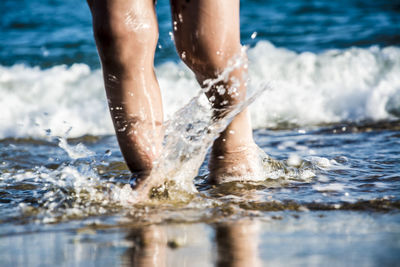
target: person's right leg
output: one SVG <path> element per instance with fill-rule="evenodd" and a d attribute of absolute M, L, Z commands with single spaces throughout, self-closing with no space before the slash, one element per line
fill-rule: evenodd
<path fill-rule="evenodd" d="M 162 128 L 163 115 L 160 91 L 154 72 L 153 64 L 158 35 L 158 27 L 153 0 L 88 0 L 93 19 L 93 29 L 98 50 L 102 65 L 104 81 L 108 102 L 118 141 L 123 155 L 130 170 L 135 173 L 142 173 L 145 177 L 151 170 L 154 162 L 160 154 L 163 133 Z"/>
<path fill-rule="evenodd" d="M 170 0 L 172 7 L 175 41 L 178 52 L 185 63 L 192 69 L 201 85 L 206 88 L 204 81 L 216 78 L 229 66 L 229 62 L 241 56 L 239 13 L 239 0 L 204 0 L 200 1 Z M 253 140 L 249 115 L 246 108 L 233 119 L 231 123 L 214 142 L 209 163 L 210 175 L 210 181 L 218 183 L 227 182 L 233 180 L 243 180 L 260 179 L 259 174 L 258 149 Z M 246 96 L 246 84 L 245 79 L 247 58 L 243 55 L 241 66 L 231 71 L 226 79 L 216 84 L 206 93 L 217 115 L 222 110 L 233 107 L 243 101 Z"/>

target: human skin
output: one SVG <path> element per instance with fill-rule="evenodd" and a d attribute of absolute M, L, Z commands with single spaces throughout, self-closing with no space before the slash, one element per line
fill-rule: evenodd
<path fill-rule="evenodd" d="M 104 82 L 110 111 L 117 137 L 122 153 L 131 172 L 149 172 L 153 166 L 153 162 L 160 154 L 161 150 L 163 113 L 160 90 L 154 71 L 154 55 L 158 38 L 158 27 L 154 4 L 152 0 L 88 0 L 89 5 L 92 12 L 94 35 L 102 65 Z"/>
<path fill-rule="evenodd" d="M 102 65 L 104 82 L 110 110 L 121 151 L 131 172 L 138 174 L 138 181 L 146 180 L 162 150 L 163 127 L 163 112 L 160 91 L 154 71 L 154 56 L 158 38 L 158 25 L 153 0 L 88 0 L 92 14 L 94 34 Z M 171 6 L 176 47 L 182 59 L 194 73 L 201 86 L 205 87 L 205 80 L 216 78 L 229 65 L 229 61 L 241 54 L 239 18 L 239 0 L 170 0 Z M 254 144 L 248 110 L 242 110 L 214 142 L 209 163 L 210 173 L 209 178 L 210 182 L 221 183 L 227 181 L 218 174 L 234 169 L 232 176 L 239 176 L 253 171 L 250 165 L 250 154 L 254 154 Z M 214 109 L 216 116 L 224 109 L 238 104 L 245 98 L 246 90 L 244 78 L 246 71 L 245 64 L 229 72 L 229 78 L 213 86 L 206 94 Z M 242 167 L 238 170 L 238 162 Z"/>
<path fill-rule="evenodd" d="M 186 64 L 195 74 L 201 86 L 205 87 L 204 82 L 209 79 L 214 79 L 228 67 L 231 60 L 237 59 L 244 61 L 239 67 L 232 70 L 226 80 L 215 85 L 206 93 L 216 113 L 220 110 L 228 108 L 238 104 L 245 99 L 246 93 L 245 79 L 246 73 L 246 58 L 242 53 L 242 47 L 240 43 L 239 0 L 213 0 L 193 1 L 171 0 L 175 42 L 178 53 Z M 226 180 L 219 174 L 231 172 L 233 165 L 237 167 L 239 162 L 243 164 L 243 168 L 238 168 L 229 176 L 238 177 L 253 171 L 250 162 L 246 162 L 249 157 L 249 153 L 253 154 L 255 145 L 253 140 L 251 125 L 247 108 L 235 117 L 229 125 L 214 142 L 209 163 L 210 172 L 209 177 L 210 182 L 221 183 Z M 218 87 L 225 89 L 223 94 L 218 93 Z"/>

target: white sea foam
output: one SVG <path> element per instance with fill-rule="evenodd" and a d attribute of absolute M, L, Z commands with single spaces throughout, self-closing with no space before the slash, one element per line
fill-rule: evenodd
<path fill-rule="evenodd" d="M 251 108 L 254 126 L 260 128 L 269 126 L 273 127 L 280 122 L 286 122 L 304 125 L 345 121 L 355 121 L 369 119 L 376 120 L 389 119 L 393 116 L 389 113 L 400 109 L 400 101 L 391 101 L 392 97 L 400 93 L 400 49 L 396 47 L 389 47 L 381 49 L 374 47 L 367 49 L 353 48 L 345 50 L 330 50 L 320 54 L 315 54 L 308 52 L 298 54 L 288 50 L 275 47 L 267 42 L 259 42 L 255 48 L 249 50 L 249 56 L 251 64 L 250 76 L 255 84 L 265 80 L 271 81 L 274 89 L 267 92 Z"/>
<path fill-rule="evenodd" d="M 390 47 L 354 48 L 343 50 L 330 50 L 320 54 L 307 52 L 299 54 L 289 50 L 275 47 L 270 42 L 262 41 L 248 51 L 249 59 L 250 91 L 266 83 L 272 84 L 272 89 L 264 93 L 250 108 L 254 128 L 276 127 L 279 123 L 292 123 L 300 125 L 308 125 L 349 121 L 390 119 L 400 114 L 400 47 Z M 0 138 L 11 137 L 44 137 L 51 131 L 52 135 L 65 136 L 67 130 L 70 137 L 92 134 L 96 135 L 113 133 L 110 117 L 108 113 L 100 70 L 92 70 L 85 64 L 75 64 L 70 67 L 58 66 L 43 70 L 37 67 L 30 67 L 19 65 L 8 67 L 0 66 Z M 156 68 L 163 96 L 166 119 L 198 93 L 199 87 L 192 73 L 182 64 L 168 62 Z"/>
<path fill-rule="evenodd" d="M 77 64 L 70 67 L 58 66 L 44 70 L 18 65 L 11 67 L 0 67 L 0 138 L 9 137 L 23 137 L 30 136 L 41 137 L 49 134 L 63 136 L 71 127 L 70 136 L 78 136 L 86 134 L 94 134 L 94 135 L 111 133 L 111 121 L 107 112 L 107 106 L 102 86 L 101 74 L 99 70 L 91 71 L 87 65 Z"/>

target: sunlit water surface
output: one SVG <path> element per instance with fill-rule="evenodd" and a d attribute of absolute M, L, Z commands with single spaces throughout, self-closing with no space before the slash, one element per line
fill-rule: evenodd
<path fill-rule="evenodd" d="M 124 264 L 140 261 L 153 262 L 151 251 L 164 251 L 165 256 L 157 257 L 156 263 L 183 264 L 195 256 L 198 266 L 229 263 L 229 259 L 220 249 L 228 250 L 229 255 L 236 255 L 230 263 L 240 262 L 239 257 L 246 263 L 298 263 L 319 265 L 328 260 L 332 264 L 362 262 L 373 265 L 383 262 L 393 264 L 399 260 L 400 220 L 400 193 L 399 121 L 374 124 L 354 124 L 330 125 L 308 128 L 255 130 L 255 138 L 260 147 L 272 157 L 282 163 L 282 169 L 262 182 L 246 183 L 232 183 L 216 186 L 206 184 L 207 160 L 202 164 L 198 176 L 193 180 L 198 193 L 185 193 L 181 190 L 164 190 L 162 194 L 156 194 L 149 204 L 131 204 L 132 194 L 128 185 L 129 172 L 123 162 L 114 136 L 87 136 L 68 140 L 51 137 L 46 140 L 4 138 L 1 142 L 1 175 L 0 179 L 1 209 L 1 244 L 2 263 L 16 262 L 9 252 L 20 255 L 17 261 L 22 264 L 28 261 L 45 262 L 37 256 L 41 251 L 35 244 L 46 246 L 53 244 L 46 258 L 51 262 L 91 264 L 115 261 Z M 257 244 L 244 257 L 240 244 Z M 280 253 L 291 260 L 281 261 Z M 383 244 L 380 250 L 375 250 L 376 243 Z M 225 244 L 230 239 L 232 247 Z M 101 254 L 106 252 L 107 260 Z"/>

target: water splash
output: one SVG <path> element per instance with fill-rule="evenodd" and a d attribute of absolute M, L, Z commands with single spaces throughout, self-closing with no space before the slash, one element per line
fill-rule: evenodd
<path fill-rule="evenodd" d="M 71 159 L 77 159 L 82 158 L 91 157 L 95 155 L 95 153 L 86 148 L 82 143 L 79 143 L 75 146 L 70 146 L 67 142 L 66 138 L 60 137 L 58 137 L 59 143 L 59 147 L 63 149 L 68 155 Z"/>
<path fill-rule="evenodd" d="M 171 200 L 186 201 L 198 191 L 193 182 L 203 162 L 207 152 L 213 142 L 226 128 L 234 118 L 238 114 L 251 104 L 264 92 L 270 89 L 270 85 L 265 83 L 249 93 L 247 99 L 236 105 L 217 110 L 218 116 L 215 116 L 216 112 L 208 101 L 204 99 L 204 94 L 220 83 L 228 80 L 231 72 L 247 63 L 242 54 L 231 61 L 228 67 L 216 78 L 205 81 L 203 90 L 186 105 L 175 113 L 172 119 L 165 124 L 165 136 L 162 156 L 156 163 L 148 179 L 152 189 L 150 195 L 154 198 L 167 198 Z M 296 168 L 274 160 L 267 155 L 260 149 L 256 147 L 255 160 L 251 163 L 259 171 L 251 177 L 241 177 L 237 180 L 254 181 L 263 181 L 270 179 L 288 178 L 305 180 L 315 176 L 313 172 L 306 169 L 304 164 Z M 232 90 L 232 94 L 237 93 Z"/>

